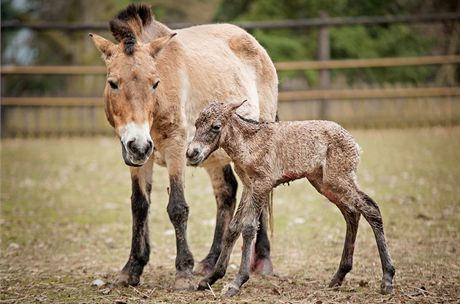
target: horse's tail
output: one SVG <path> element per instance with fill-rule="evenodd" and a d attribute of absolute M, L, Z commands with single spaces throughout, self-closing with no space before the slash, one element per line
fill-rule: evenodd
<path fill-rule="evenodd" d="M 273 209 L 273 195 L 274 191 L 273 188 L 270 192 L 269 196 L 268 211 L 268 220 L 270 232 L 270 237 L 273 238 L 274 232 L 274 228 Z"/>
<path fill-rule="evenodd" d="M 270 232 L 270 237 L 273 238 L 274 234 L 274 227 L 273 208 L 273 201 L 274 191 L 273 188 L 270 192 L 269 196 L 268 213 L 268 221 Z M 279 120 L 279 114 L 277 110 L 275 118 L 275 122 L 278 122 Z"/>

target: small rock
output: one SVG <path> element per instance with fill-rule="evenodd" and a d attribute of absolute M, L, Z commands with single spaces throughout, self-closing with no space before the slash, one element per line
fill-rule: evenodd
<path fill-rule="evenodd" d="M 431 220 L 433 219 L 429 216 L 425 214 L 421 213 L 417 214 L 416 218 L 418 219 L 427 220 Z"/>
<path fill-rule="evenodd" d="M 91 284 L 91 286 L 98 287 L 98 288 L 104 286 L 106 283 L 100 279 L 98 279 L 94 280 Z"/>
<path fill-rule="evenodd" d="M 108 295 L 111 291 L 111 289 L 109 288 L 104 288 L 106 289 L 102 289 L 101 292 L 103 295 Z"/>
<path fill-rule="evenodd" d="M 303 224 L 305 223 L 305 219 L 304 218 L 296 217 L 298 218 L 294 218 L 293 222 L 298 225 Z"/>
<path fill-rule="evenodd" d="M 14 251 L 20 248 L 20 245 L 16 243 L 10 243 L 8 246 L 7 251 Z"/>
<path fill-rule="evenodd" d="M 111 238 L 106 238 L 104 241 L 107 247 L 111 249 L 115 248 L 115 244 L 113 239 Z"/>

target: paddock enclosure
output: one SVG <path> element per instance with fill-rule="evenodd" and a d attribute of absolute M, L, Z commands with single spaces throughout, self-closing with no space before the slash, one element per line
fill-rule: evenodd
<path fill-rule="evenodd" d="M 397 270 L 394 295 L 384 297 L 378 293 L 381 276 L 380 264 L 373 234 L 368 224 L 362 219 L 358 232 L 353 270 L 349 273 L 343 286 L 337 290 L 326 288 L 339 263 L 345 232 L 345 223 L 338 209 L 315 191 L 308 183 L 302 180 L 275 189 L 274 198 L 275 227 L 272 242 L 272 255 L 275 277 L 253 277 L 244 287 L 241 294 L 231 299 L 219 299 L 221 287 L 233 278 L 240 261 L 240 240 L 235 247 L 227 276 L 212 287 L 218 299 L 209 291 L 173 291 L 175 247 L 174 231 L 166 213 L 168 183 L 166 170 L 155 166 L 150 217 L 152 252 L 140 286 L 127 288 L 110 286 L 128 254 L 130 231 L 129 173 L 119 157 L 118 144 L 113 138 L 7 139 L 2 141 L 2 155 L 1 278 L 1 303 L 96 303 L 162 303 L 251 303 L 255 302 L 278 303 L 456 303 L 460 296 L 460 267 L 458 255 L 460 248 L 460 168 L 458 164 L 460 145 L 460 127 L 438 128 L 371 130 L 351 130 L 364 151 L 358 172 L 360 185 L 379 203 L 383 216 L 389 248 Z M 185 190 L 190 207 L 189 234 L 191 249 L 196 257 L 203 256 L 210 245 L 216 210 L 211 186 L 203 169 L 188 169 Z M 101 279 L 108 284 L 99 288 L 90 286 L 95 279 Z"/>
<path fill-rule="evenodd" d="M 303 179 L 274 190 L 274 233 L 270 240 L 275 276 L 252 276 L 239 295 L 228 299 L 220 296 L 221 288 L 235 277 L 241 257 L 241 238 L 237 241 L 226 276 L 207 291 L 176 291 L 174 287 L 176 249 L 174 231 L 167 214 L 169 183 L 167 170 L 154 166 L 149 223 L 152 251 L 138 287 L 121 287 L 114 284 L 117 275 L 129 255 L 131 237 L 130 174 L 120 155 L 119 143 L 105 116 L 102 99 L 107 70 L 87 35 L 92 31 L 114 41 L 108 31 L 108 20 L 130 0 L 77 1 L 43 0 L 2 0 L 1 43 L 0 155 L 0 303 L 392 303 L 459 303 L 460 299 L 460 45 L 460 4 L 456 0 L 385 1 L 377 8 L 380 2 L 359 0 L 324 1 L 226 0 L 186 1 L 148 0 L 159 20 L 174 29 L 202 23 L 227 22 L 241 26 L 256 37 L 272 58 L 279 76 L 279 119 L 285 120 L 326 119 L 336 121 L 348 129 L 363 149 L 358 172 L 358 185 L 380 205 L 390 253 L 396 268 L 393 295 L 380 295 L 381 266 L 372 230 L 364 218 L 360 221 L 354 257 L 354 266 L 341 287 L 334 289 L 326 288 L 339 264 L 346 227 L 341 212 Z M 185 196 L 189 205 L 188 240 L 196 263 L 204 257 L 211 244 L 215 224 L 216 204 L 210 181 L 203 168 L 186 170 Z M 239 182 L 237 200 L 241 198 L 242 186 Z M 295 9 L 295 5 L 306 6 L 309 10 Z M 192 278 L 198 283 L 201 277 L 196 275 Z"/>

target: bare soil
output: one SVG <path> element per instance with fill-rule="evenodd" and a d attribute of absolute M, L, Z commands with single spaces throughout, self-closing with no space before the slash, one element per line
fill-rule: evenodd
<path fill-rule="evenodd" d="M 167 176 L 165 168 L 155 167 L 150 219 L 152 250 L 150 262 L 144 272 L 142 285 L 135 287 L 123 288 L 112 285 L 116 275 L 126 261 L 129 253 L 131 228 L 129 171 L 122 161 L 118 141 L 113 138 L 80 138 L 9 140 L 1 141 L 1 208 L 0 225 L 1 237 L 0 274 L 1 278 L 0 303 L 288 303 L 460 303 L 460 127 L 447 128 L 388 130 L 351 130 L 364 150 L 359 172 L 361 187 L 379 203 L 382 211 L 389 248 L 397 269 L 394 295 L 384 296 L 379 294 L 381 268 L 373 234 L 368 224 L 362 218 L 356 247 L 354 267 L 341 288 L 330 290 L 327 286 L 339 263 L 345 234 L 345 223 L 338 209 L 321 196 L 304 180 L 276 188 L 274 200 L 275 227 L 272 242 L 272 257 L 276 274 L 270 277 L 253 276 L 236 297 L 228 299 L 219 296 L 224 283 L 230 282 L 236 273 L 240 258 L 240 243 L 235 247 L 227 275 L 209 291 L 177 291 L 173 290 L 175 249 L 174 231 L 166 213 L 167 195 Z M 204 257 L 211 244 L 216 206 L 209 181 L 203 169 L 188 169 L 187 174 L 186 197 L 190 206 L 189 229 L 189 242 L 196 261 Z M 90 286 L 96 278 L 106 283 L 100 287 Z"/>

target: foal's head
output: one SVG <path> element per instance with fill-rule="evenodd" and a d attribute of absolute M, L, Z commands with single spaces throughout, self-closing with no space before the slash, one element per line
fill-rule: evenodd
<path fill-rule="evenodd" d="M 119 43 L 115 44 L 95 34 L 89 34 L 93 42 L 102 55 L 107 67 L 107 80 L 104 92 L 105 106 L 105 111 L 108 121 L 114 129 L 121 142 L 123 159 L 128 166 L 142 166 L 152 154 L 153 148 L 153 143 L 150 133 L 153 121 L 153 115 L 155 103 L 155 96 L 161 80 L 158 74 L 155 64 L 155 58 L 175 34 L 168 34 L 147 43 L 143 43 L 140 38 L 140 34 L 146 24 L 152 21 L 149 7 L 147 11 L 144 7 L 131 7 L 130 10 L 122 12 L 109 23 L 112 32 Z"/>
<path fill-rule="evenodd" d="M 221 136 L 225 130 L 232 115 L 246 100 L 242 102 L 226 104 L 215 102 L 210 104 L 201 111 L 195 123 L 196 131 L 193 139 L 190 143 L 187 150 L 186 155 L 190 164 L 193 165 L 198 165 L 208 158 L 210 154 L 219 148 Z"/>

